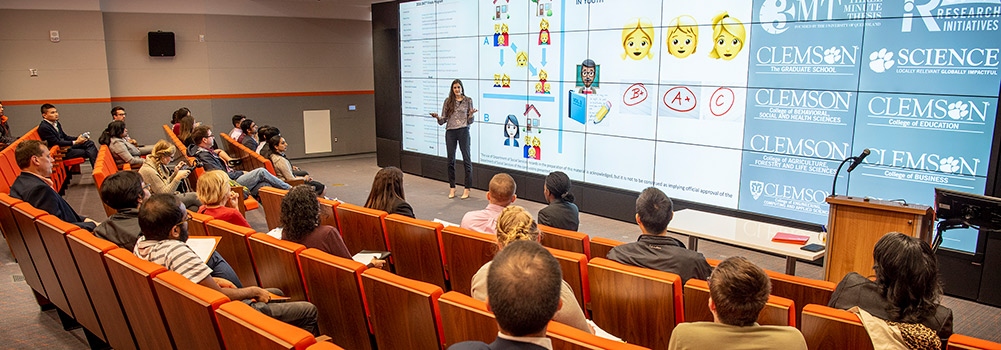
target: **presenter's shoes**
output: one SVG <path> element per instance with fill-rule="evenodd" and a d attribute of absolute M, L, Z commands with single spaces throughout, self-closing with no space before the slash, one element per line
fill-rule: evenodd
<path fill-rule="evenodd" d="M 459 198 L 462 199 L 468 199 L 470 196 L 470 192 L 467 188 L 467 190 L 464 190 L 463 195 Z"/>
<path fill-rule="evenodd" d="M 449 199 L 453 199 L 455 196 L 455 192 L 454 187 L 450 192 L 448 196 Z"/>

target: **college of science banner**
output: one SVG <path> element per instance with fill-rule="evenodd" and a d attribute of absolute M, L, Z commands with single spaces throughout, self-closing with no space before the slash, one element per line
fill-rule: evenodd
<path fill-rule="evenodd" d="M 931 204 L 935 186 L 983 194 L 996 116 L 1001 54 L 1001 1 L 947 0 L 634 0 L 507 0 L 471 1 L 445 0 L 401 4 L 401 64 L 403 68 L 404 149 L 445 157 L 444 130 L 425 114 L 439 111 L 452 79 L 461 78 L 480 113 L 472 128 L 473 161 L 541 174 L 560 169 L 573 179 L 631 190 L 654 185 L 676 198 L 810 222 L 826 223 L 833 174 L 841 160 L 869 148 L 872 154 L 850 176 L 842 172 L 836 193 Z"/>

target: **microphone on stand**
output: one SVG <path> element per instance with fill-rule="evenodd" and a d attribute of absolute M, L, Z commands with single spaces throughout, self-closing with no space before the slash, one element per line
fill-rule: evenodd
<path fill-rule="evenodd" d="M 855 159 L 853 163 L 851 164 L 847 170 L 849 173 L 855 169 L 858 165 L 862 164 L 863 159 L 867 157 L 870 153 L 870 149 L 864 149 L 860 155 L 856 157 L 854 157 Z"/>
<path fill-rule="evenodd" d="M 870 154 L 870 150 L 866 147 L 859 156 L 855 156 L 849 157 L 843 160 L 838 167 L 833 180 L 832 185 L 831 197 L 835 196 L 836 188 L 836 184 L 838 175 L 844 164 L 849 161 L 854 161 L 847 170 L 849 173 L 854 170 L 857 166 L 861 164 L 864 158 Z"/>

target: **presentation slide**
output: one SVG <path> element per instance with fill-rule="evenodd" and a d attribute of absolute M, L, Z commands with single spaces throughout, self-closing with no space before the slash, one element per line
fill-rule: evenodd
<path fill-rule="evenodd" d="M 853 173 L 840 173 L 836 193 L 932 205 L 935 187 L 984 194 L 1001 80 L 997 73 L 1001 56 L 1001 3 L 994 1 L 944 0 L 751 0 L 424 0 L 400 4 L 400 55 L 404 150 L 445 157 L 444 129 L 429 113 L 441 113 L 453 81 L 459 79 L 478 112 L 470 129 L 472 162 L 539 174 L 561 170 L 577 181 L 636 191 L 655 185 L 673 198 L 812 223 L 827 224 L 829 206 L 825 203 L 840 161 L 869 149 L 871 153 Z M 977 244 L 976 232 L 949 232 L 943 247 L 972 252 Z"/>

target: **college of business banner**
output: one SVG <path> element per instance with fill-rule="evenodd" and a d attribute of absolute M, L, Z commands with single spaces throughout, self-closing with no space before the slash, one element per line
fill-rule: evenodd
<path fill-rule="evenodd" d="M 632 190 L 656 186 L 676 198 L 810 222 L 825 223 L 833 173 L 842 159 L 870 149 L 864 165 L 839 180 L 837 192 L 931 204 L 936 186 L 983 194 L 998 101 L 1001 1 L 945 0 L 618 0 L 428 0 L 400 4 L 404 150 L 446 157 L 443 130 L 427 113 L 440 112 L 453 80 L 458 78 L 479 112 L 471 129 L 473 162 L 542 174 L 559 169 L 577 180 Z M 945 245 L 971 251 L 969 240 L 946 241 Z"/>

